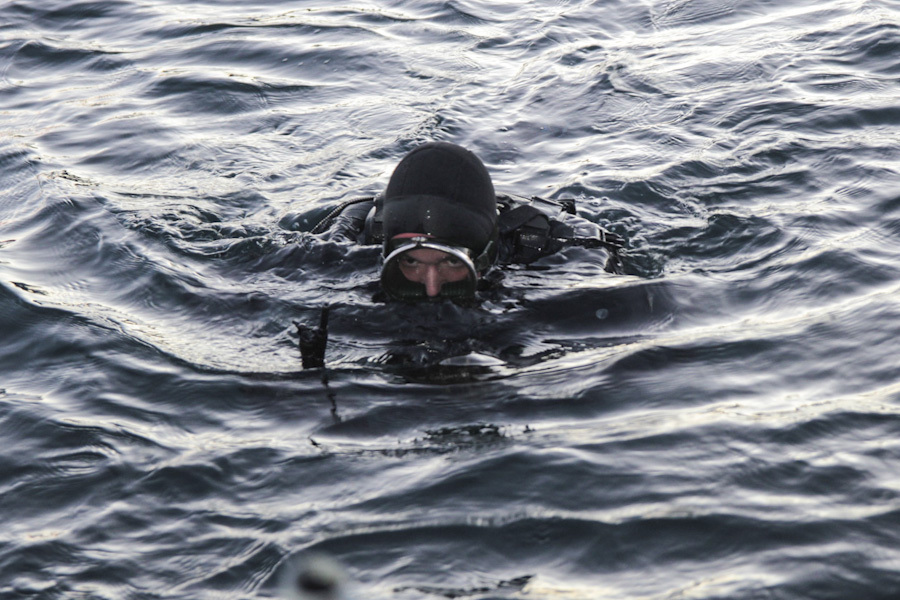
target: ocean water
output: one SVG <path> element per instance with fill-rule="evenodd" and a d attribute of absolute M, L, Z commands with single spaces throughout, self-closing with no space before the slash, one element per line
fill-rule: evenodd
<path fill-rule="evenodd" d="M 174 2 L 170 0 L 0 0 L 0 598 L 93 599 L 278 598 L 278 574 L 306 551 L 325 551 L 345 564 L 359 599 L 888 599 L 900 596 L 900 3 L 893 0 L 549 0 Z M 583 250 L 505 272 L 504 295 L 467 308 L 446 304 L 405 307 L 377 302 L 378 250 L 321 242 L 307 231 L 339 201 L 378 192 L 405 151 L 430 139 L 461 143 L 485 160 L 499 192 L 577 199 L 580 214 L 627 238 L 626 276 L 610 276 Z M 326 369 L 302 370 L 295 322 L 314 322 L 330 306 Z"/>

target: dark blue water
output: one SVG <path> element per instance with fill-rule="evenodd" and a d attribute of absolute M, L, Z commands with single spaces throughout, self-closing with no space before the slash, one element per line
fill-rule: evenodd
<path fill-rule="evenodd" d="M 326 550 L 346 564 L 361 598 L 889 599 L 900 592 L 900 7 L 893 0 L 423 2 L 220 2 L 20 0 L 0 5 L 0 599 L 171 599 L 276 597 L 278 571 L 304 550 Z M 377 250 L 323 243 L 307 233 L 317 217 L 342 200 L 379 191 L 403 153 L 429 139 L 460 143 L 483 157 L 500 192 L 578 198 L 580 213 L 629 239 L 626 276 L 610 277 L 585 250 L 505 273 L 503 293 L 474 307 L 385 305 L 376 301 Z M 314 321 L 325 305 L 332 306 L 326 371 L 302 371 L 294 321 Z"/>

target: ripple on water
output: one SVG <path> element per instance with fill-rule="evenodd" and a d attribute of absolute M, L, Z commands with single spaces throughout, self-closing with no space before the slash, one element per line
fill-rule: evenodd
<path fill-rule="evenodd" d="M 0 131 L 0 435 L 8 451 L 0 459 L 0 572 L 0 595 L 193 598 L 274 596 L 277 567 L 302 549 L 326 550 L 342 560 L 367 597 L 782 598 L 891 598 L 900 587 L 897 577 L 897 282 L 896 18 L 882 6 L 834 1 L 603 3 L 378 2 L 337 7 L 111 2 L 39 3 L 23 0 L 1 8 Z M 385 305 L 377 300 L 379 247 L 350 249 L 312 237 L 310 223 L 341 200 L 377 193 L 404 152 L 432 138 L 463 143 L 484 158 L 500 191 L 577 198 L 580 214 L 626 237 L 628 277 L 609 277 L 587 252 L 572 252 L 527 268 L 512 269 L 480 305 Z M 325 370 L 302 370 L 293 320 L 313 323 L 331 307 Z"/>

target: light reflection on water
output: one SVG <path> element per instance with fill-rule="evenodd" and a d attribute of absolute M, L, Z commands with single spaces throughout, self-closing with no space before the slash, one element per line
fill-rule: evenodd
<path fill-rule="evenodd" d="M 275 574 L 296 552 L 322 549 L 342 560 L 367 597 L 780 598 L 894 598 L 897 560 L 897 316 L 897 13 L 881 2 L 709 3 L 359 3 L 346 6 L 134 3 L 48 5 L 27 1 L 0 6 L 0 434 L 8 451 L 0 457 L 0 509 L 8 526 L 0 550 L 0 596 L 129 598 L 270 597 L 278 594 Z M 434 138 L 467 145 L 486 161 L 499 191 L 577 198 L 580 213 L 628 238 L 628 277 L 608 277 L 582 252 L 506 273 L 504 295 L 470 309 L 444 305 L 397 307 L 376 302 L 378 249 L 348 249 L 310 237 L 308 223 L 338 201 L 377 192 L 407 149 Z M 302 371 L 293 321 L 314 320 L 325 305 L 333 310 L 326 372 Z"/>

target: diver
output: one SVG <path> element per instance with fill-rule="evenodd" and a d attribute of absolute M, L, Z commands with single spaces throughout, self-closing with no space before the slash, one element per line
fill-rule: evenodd
<path fill-rule="evenodd" d="M 351 200 L 334 209 L 312 229 L 311 233 L 330 241 L 382 246 L 381 288 L 388 301 L 414 302 L 448 300 L 462 304 L 475 301 L 477 292 L 491 290 L 502 277 L 493 266 L 518 264 L 527 265 L 570 246 L 592 248 L 605 255 L 600 258 L 609 273 L 622 273 L 620 252 L 624 245 L 622 238 L 577 215 L 574 200 L 553 200 L 496 194 L 488 170 L 475 154 L 457 145 L 445 142 L 431 142 L 414 148 L 397 165 L 384 192 L 376 196 Z M 328 311 L 326 307 L 316 328 L 297 323 L 304 368 L 323 366 L 327 332 Z"/>
<path fill-rule="evenodd" d="M 405 301 L 446 298 L 459 301 L 473 298 L 476 292 L 490 286 L 486 276 L 496 264 L 528 264 L 572 245 L 594 248 L 606 253 L 605 271 L 622 273 L 620 251 L 624 245 L 622 238 L 577 215 L 574 200 L 551 200 L 496 194 L 490 175 L 481 160 L 470 151 L 448 142 L 431 142 L 417 147 L 408 153 L 396 167 L 384 192 L 376 197 L 355 199 L 340 205 L 314 227 L 312 233 L 337 241 L 382 245 L 381 287 L 389 299 Z"/>

